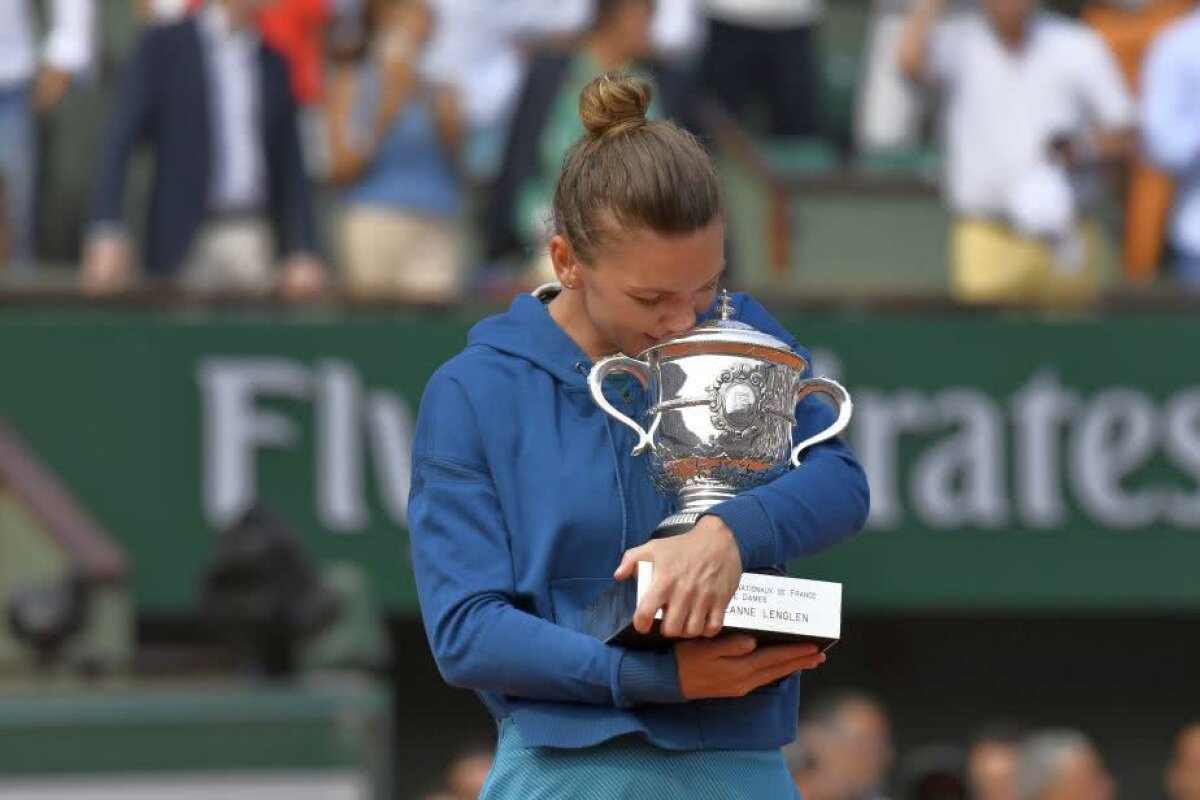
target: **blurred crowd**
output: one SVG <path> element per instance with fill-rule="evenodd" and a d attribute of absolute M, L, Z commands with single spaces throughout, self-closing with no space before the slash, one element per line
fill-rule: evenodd
<path fill-rule="evenodd" d="M 78 286 L 98 296 L 141 285 L 310 297 L 336 288 L 358 297 L 454 301 L 502 272 L 530 285 L 552 277 L 542 253 L 554 181 L 564 153 L 583 131 L 575 109 L 580 88 L 599 72 L 626 68 L 654 78 L 653 116 L 673 119 L 716 148 L 710 101 L 756 142 L 825 140 L 820 51 L 827 0 L 137 0 L 130 7 L 142 26 L 122 65 L 106 128 L 94 132 L 87 220 L 80 233 Z M 1127 279 L 1152 278 L 1164 264 L 1172 281 L 1200 290 L 1200 14 L 1188 0 L 1112 0 L 1083 3 L 1078 16 L 1028 0 L 863 0 L 868 20 L 851 135 L 833 144 L 844 167 L 867 160 L 911 160 L 935 151 L 952 228 L 947 257 L 951 293 L 962 302 L 1068 302 L 1095 297 L 1105 243 L 1118 235 Z M 13 279 L 36 276 L 37 121 L 70 90 L 87 91 L 96 75 L 101 4 L 95 0 L 0 0 L 0 261 Z M 154 155 L 144 216 L 129 213 L 129 177 L 136 152 Z M 1125 206 L 1120 232 L 1099 213 L 1105 204 Z"/>
<path fill-rule="evenodd" d="M 1025 730 L 1013 721 L 986 724 L 965 743 L 951 742 L 915 747 L 898 754 L 886 709 L 877 698 L 856 690 L 838 690 L 817 696 L 814 702 L 804 704 L 797 740 L 783 751 L 799 792 L 805 800 L 987 800 L 1112 800 L 1119 795 L 1120 784 L 1107 767 L 1102 752 L 1084 732 L 1067 728 Z M 1164 755 L 1162 794 L 1168 800 L 1200 800 L 1200 725 L 1199 721 L 1176 732 L 1173 751 Z M 463 750 L 447 767 L 443 786 L 421 800 L 475 800 L 481 790 L 492 760 L 488 749 L 477 745 Z"/>

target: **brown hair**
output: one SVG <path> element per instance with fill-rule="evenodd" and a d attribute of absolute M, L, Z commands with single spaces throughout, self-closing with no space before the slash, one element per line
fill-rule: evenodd
<path fill-rule="evenodd" d="M 715 166 L 705 149 L 693 136 L 670 121 L 647 121 L 646 112 L 653 95 L 652 85 L 644 80 L 622 73 L 607 73 L 591 81 L 580 94 L 579 115 L 587 132 L 568 152 L 554 193 L 553 218 L 555 231 L 569 241 L 579 259 L 586 263 L 611 232 L 604 222 L 606 211 L 622 229 L 645 228 L 660 234 L 686 234 L 704 227 L 722 212 L 721 194 Z"/>

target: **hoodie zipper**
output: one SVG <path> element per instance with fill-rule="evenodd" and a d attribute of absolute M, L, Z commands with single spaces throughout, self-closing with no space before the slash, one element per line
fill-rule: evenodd
<path fill-rule="evenodd" d="M 619 431 L 614 433 L 615 421 L 604 413 L 605 429 L 610 448 L 617 490 L 620 501 L 622 522 L 621 543 L 618 559 L 629 549 L 629 521 L 628 500 L 621 470 L 621 461 L 618 450 Z M 630 393 L 628 382 L 622 381 L 618 383 L 620 397 L 624 406 L 621 410 L 632 418 L 635 413 L 635 403 Z M 573 369 L 580 374 L 587 374 L 592 367 L 584 361 L 578 361 L 573 364 Z"/>

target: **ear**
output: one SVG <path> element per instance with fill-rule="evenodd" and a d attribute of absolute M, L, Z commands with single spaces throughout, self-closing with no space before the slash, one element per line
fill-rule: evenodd
<path fill-rule="evenodd" d="M 577 257 L 573 248 L 567 239 L 561 235 L 556 234 L 550 240 L 548 244 L 550 256 L 557 279 L 565 288 L 572 289 L 578 288 L 581 284 L 582 266 Z"/>

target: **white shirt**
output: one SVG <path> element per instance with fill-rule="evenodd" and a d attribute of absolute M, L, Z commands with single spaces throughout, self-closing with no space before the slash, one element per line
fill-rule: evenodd
<path fill-rule="evenodd" d="M 261 120 L 260 75 L 258 58 L 259 38 L 252 28 L 232 29 L 220 3 L 209 3 L 200 14 L 198 19 L 209 78 L 209 99 L 213 128 L 213 156 L 210 204 L 213 211 L 239 211 L 260 209 L 264 200 L 265 171 Z"/>
<path fill-rule="evenodd" d="M 943 22 L 935 29 L 930 45 L 928 73 L 945 91 L 943 114 L 946 155 L 945 189 L 951 209 L 962 215 L 1003 216 L 1012 191 L 1022 179 L 1045 165 L 1048 147 L 1056 135 L 1083 136 L 1091 129 L 1122 130 L 1134 125 L 1134 105 L 1114 59 L 1100 39 L 1083 25 L 1050 12 L 1036 12 L 1021 50 L 1014 52 L 1005 47 L 981 13 Z M 1081 205 L 1091 200 L 1092 187 L 1081 183 L 1076 185 Z"/>
<path fill-rule="evenodd" d="M 183 18 L 188 13 L 188 0 L 151 0 L 148 8 L 149 16 L 152 22 L 158 24 L 172 22 Z"/>
<path fill-rule="evenodd" d="M 708 15 L 712 18 L 725 22 L 749 27 L 774 30 L 809 25 L 819 22 L 825 11 L 824 0 L 707 0 Z"/>
<path fill-rule="evenodd" d="M 54 0 L 50 3 L 49 28 L 43 47 L 40 60 L 48 66 L 73 74 L 81 73 L 90 67 L 94 56 L 95 7 L 93 0 Z M 37 52 L 33 0 L 0 0 L 0 88 L 30 81 L 37 71 L 39 59 Z"/>
<path fill-rule="evenodd" d="M 705 41 L 706 27 L 701 0 L 656 0 L 651 27 L 651 37 L 657 55 L 667 58 L 683 57 L 694 53 L 701 48 Z"/>

